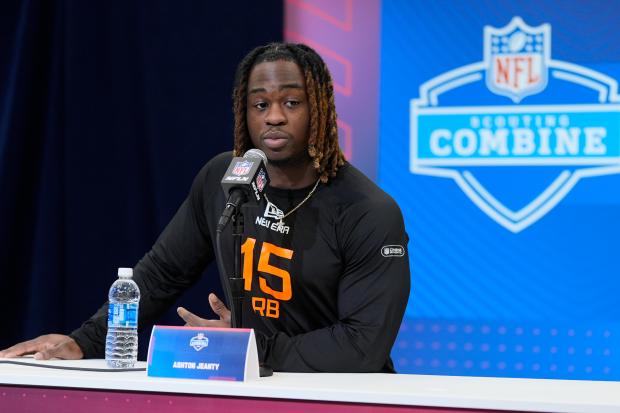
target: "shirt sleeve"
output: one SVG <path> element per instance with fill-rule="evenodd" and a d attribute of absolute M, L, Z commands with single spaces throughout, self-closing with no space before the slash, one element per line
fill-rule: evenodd
<path fill-rule="evenodd" d="M 209 234 L 205 214 L 204 198 L 209 169 L 207 164 L 200 172 L 194 180 L 189 194 L 152 248 L 135 266 L 133 277 L 140 289 L 139 318 L 138 325 L 142 327 L 150 325 L 174 303 L 178 297 L 198 280 L 204 269 L 214 256 L 212 243 Z M 70 334 L 83 351 L 85 358 L 103 358 L 107 325 L 107 317 L 108 303 L 106 302 L 98 311 L 79 328 Z"/>
<path fill-rule="evenodd" d="M 341 241 L 344 271 L 340 279 L 337 297 L 338 321 L 331 326 L 294 336 L 289 336 L 281 332 L 269 337 L 258 333 L 258 343 L 265 363 L 277 371 L 320 372 L 384 372 L 393 371 L 389 355 L 399 329 L 409 296 L 410 284 L 409 259 L 407 251 L 408 240 L 400 210 L 392 199 L 370 203 L 366 202 L 351 207 L 342 212 Z"/>

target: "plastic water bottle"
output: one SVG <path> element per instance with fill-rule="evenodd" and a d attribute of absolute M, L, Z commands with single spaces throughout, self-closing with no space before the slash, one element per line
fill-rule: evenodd
<path fill-rule="evenodd" d="M 109 291 L 108 327 L 106 339 L 105 358 L 108 366 L 114 368 L 128 368 L 133 367 L 137 360 L 137 351 L 138 337 L 137 333 L 138 311 L 140 292 L 136 283 L 132 280 L 133 272 L 132 268 L 118 268 L 118 274 L 119 278 L 113 283 Z"/>

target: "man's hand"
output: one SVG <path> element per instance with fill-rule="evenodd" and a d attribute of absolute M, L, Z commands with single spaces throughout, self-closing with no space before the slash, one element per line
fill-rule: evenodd
<path fill-rule="evenodd" d="M 67 359 L 70 360 L 83 358 L 83 353 L 81 349 L 71 337 L 65 335 L 55 334 L 49 334 L 40 336 L 34 339 L 19 343 L 0 352 L 0 358 L 8 358 L 17 357 L 25 355 L 34 354 L 34 358 L 38 360 L 47 360 L 53 358 Z"/>
<path fill-rule="evenodd" d="M 212 310 L 221 318 L 218 320 L 210 320 L 201 318 L 190 312 L 183 307 L 179 307 L 177 310 L 178 315 L 186 322 L 186 326 L 199 327 L 223 327 L 227 328 L 231 326 L 231 314 L 229 310 L 225 305 L 215 294 L 211 293 L 208 298 Z"/>

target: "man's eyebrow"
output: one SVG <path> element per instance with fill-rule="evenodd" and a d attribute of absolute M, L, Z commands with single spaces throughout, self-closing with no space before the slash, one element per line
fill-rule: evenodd
<path fill-rule="evenodd" d="M 266 92 L 266 89 L 262 87 L 257 87 L 259 88 L 254 88 L 249 90 L 248 94 L 252 94 L 262 92 Z"/>
<path fill-rule="evenodd" d="M 290 89 L 303 89 L 303 85 L 302 85 L 298 83 L 290 83 L 288 84 L 280 85 L 279 90 Z"/>
<path fill-rule="evenodd" d="M 304 89 L 303 85 L 302 85 L 298 83 L 290 83 L 286 84 L 280 85 L 278 89 L 281 91 L 287 89 Z M 266 88 L 262 87 L 257 87 L 249 90 L 248 94 L 260 93 L 261 92 L 266 92 Z"/>

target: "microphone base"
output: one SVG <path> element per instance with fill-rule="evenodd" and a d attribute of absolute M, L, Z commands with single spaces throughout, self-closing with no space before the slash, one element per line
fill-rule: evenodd
<path fill-rule="evenodd" d="M 269 377 L 273 375 L 273 369 L 270 367 L 266 365 L 261 364 L 260 366 L 259 364 L 259 376 L 262 377 Z"/>

